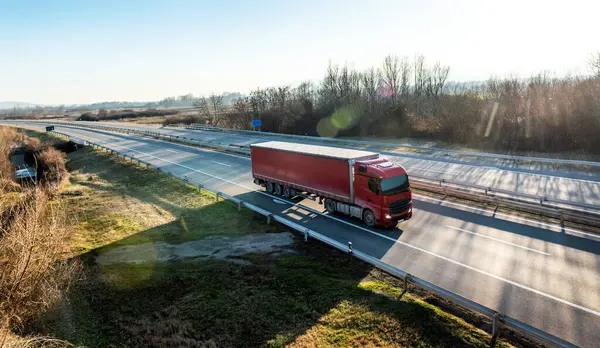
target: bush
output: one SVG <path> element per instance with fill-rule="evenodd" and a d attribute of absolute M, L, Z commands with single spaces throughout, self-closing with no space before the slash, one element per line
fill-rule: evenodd
<path fill-rule="evenodd" d="M 177 114 L 177 111 L 171 110 L 162 110 L 150 109 L 142 111 L 134 111 L 130 109 L 119 111 L 112 111 L 109 113 L 103 112 L 102 114 L 98 113 L 97 120 L 116 120 L 132 118 L 149 117 L 153 117 L 171 115 Z"/>
<path fill-rule="evenodd" d="M 77 121 L 98 121 L 98 117 L 88 112 L 81 115 L 75 120 Z"/>
<path fill-rule="evenodd" d="M 188 115 L 184 116 L 172 116 L 168 117 L 163 121 L 163 125 L 166 126 L 172 124 L 184 124 L 188 125 L 189 124 L 200 123 L 202 120 L 200 116 L 194 115 Z"/>
<path fill-rule="evenodd" d="M 34 319 L 55 302 L 66 287 L 75 269 L 73 265 L 62 259 L 62 255 L 69 233 L 65 226 L 64 208 L 50 203 L 47 195 L 42 189 L 36 188 L 21 194 L 11 209 L 10 220 L 3 214 L 4 221 L 0 221 L 0 317 L 3 321 L 0 325 L 0 332 L 17 331 L 25 324 Z M 0 336 L 0 347 L 4 338 Z"/>
<path fill-rule="evenodd" d="M 38 158 L 39 163 L 38 170 L 41 179 L 46 183 L 51 183 L 58 184 L 66 176 L 67 171 L 65 163 L 66 159 L 64 153 L 52 147 L 49 147 L 39 153 Z"/>

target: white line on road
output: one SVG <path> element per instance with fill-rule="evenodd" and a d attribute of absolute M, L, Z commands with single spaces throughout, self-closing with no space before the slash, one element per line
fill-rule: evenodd
<path fill-rule="evenodd" d="M 585 232 L 566 227 L 563 227 L 559 225 L 546 223 L 517 216 L 500 212 L 495 212 L 490 210 L 479 208 L 473 207 L 466 205 L 449 201 L 438 199 L 423 195 L 417 194 L 413 194 L 413 197 L 421 199 L 427 201 L 427 200 L 432 201 L 438 203 L 443 203 L 443 205 L 460 207 L 474 211 L 491 214 L 493 214 L 497 217 L 502 217 L 507 219 L 505 220 L 513 222 L 518 221 L 525 222 L 533 224 L 547 228 L 552 228 L 561 230 L 561 231 L 583 235 L 597 239 L 600 239 L 600 235 Z"/>
<path fill-rule="evenodd" d="M 178 151 L 167 149 L 164 150 L 170 152 L 174 153 L 178 153 Z"/>
<path fill-rule="evenodd" d="M 216 161 L 212 160 L 214 161 L 211 161 L 211 162 L 221 165 L 229 167 L 231 167 L 231 165 L 224 163 Z"/>
<path fill-rule="evenodd" d="M 306 206 L 302 206 L 303 208 L 314 212 L 320 215 L 340 222 L 369 233 L 391 241 L 391 242 L 405 246 L 462 267 L 473 271 L 507 283 L 514 286 L 534 293 L 586 312 L 600 317 L 600 312 L 574 303 L 544 292 L 519 283 L 499 276 L 488 272 L 435 253 L 393 238 L 351 223 L 329 215 L 324 214 Z M 188 166 L 157 157 L 157 156 L 145 153 L 141 151 L 132 149 L 121 145 L 113 144 L 113 145 L 149 156 L 168 163 L 223 181 L 252 191 L 273 198 L 278 198 L 263 191 L 257 191 L 240 184 L 219 177 Z M 91 139 L 100 140 L 90 137 Z M 292 202 L 287 202 L 292 205 Z"/>
<path fill-rule="evenodd" d="M 481 171 L 493 170 L 501 172 L 500 175 L 513 174 L 520 174 L 534 176 L 539 176 L 548 180 L 562 180 L 575 181 L 600 185 L 600 178 L 597 180 L 590 180 L 574 178 L 563 176 L 549 174 L 545 174 L 533 172 L 520 171 L 515 169 L 494 167 L 469 164 L 467 163 L 460 163 L 444 162 L 448 166 L 456 166 L 471 167 Z M 399 163 L 409 169 L 411 165 L 402 164 L 403 161 L 413 160 L 418 161 L 435 162 L 440 163 L 436 159 L 410 158 L 407 160 L 399 153 L 396 157 L 400 159 Z M 560 174 L 562 172 L 556 172 Z M 420 163 L 414 164 L 416 165 Z"/>
<path fill-rule="evenodd" d="M 470 231 L 460 228 L 449 225 L 444 225 L 447 227 L 456 230 L 474 235 L 492 240 L 509 245 L 527 250 L 545 255 L 549 256 L 550 254 L 549 253 L 530 248 L 516 244 L 499 239 L 485 235 Z"/>
<path fill-rule="evenodd" d="M 407 171 L 419 170 L 421 171 L 434 172 L 441 173 L 447 175 L 453 175 L 455 176 L 459 174 L 445 171 L 431 169 L 425 168 L 415 168 L 407 167 Z"/>

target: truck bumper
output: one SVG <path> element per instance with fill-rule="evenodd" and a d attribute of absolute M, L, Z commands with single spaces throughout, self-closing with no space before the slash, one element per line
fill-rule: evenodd
<path fill-rule="evenodd" d="M 391 215 L 388 213 L 384 213 L 382 216 L 381 221 L 378 222 L 378 226 L 386 228 L 391 227 L 395 227 L 399 222 L 406 221 L 412 218 L 412 201 L 408 209 L 408 210 L 403 213 L 395 215 Z"/>

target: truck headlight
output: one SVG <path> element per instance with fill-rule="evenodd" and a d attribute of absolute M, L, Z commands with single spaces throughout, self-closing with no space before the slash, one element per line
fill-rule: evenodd
<path fill-rule="evenodd" d="M 386 220 L 390 220 L 391 219 L 391 215 L 389 214 L 385 214 L 384 216 Z"/>

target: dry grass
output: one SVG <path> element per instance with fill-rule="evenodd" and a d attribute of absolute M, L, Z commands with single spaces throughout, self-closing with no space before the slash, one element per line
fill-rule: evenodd
<path fill-rule="evenodd" d="M 66 160 L 64 153 L 52 147 L 49 147 L 44 149 L 39 153 L 38 158 L 43 175 L 42 178 L 46 184 L 58 184 L 65 178 L 67 171 L 65 164 Z"/>
<path fill-rule="evenodd" d="M 26 338 L 10 335 L 6 341 L 4 345 L 7 348 L 72 348 L 76 346 L 66 341 L 50 337 L 37 336 L 31 337 L 24 337 Z"/>
<path fill-rule="evenodd" d="M 65 242 L 68 238 L 69 231 L 65 226 L 65 217 L 61 206 L 49 201 L 47 194 L 42 189 L 33 189 L 12 198 L 19 201 L 11 205 L 11 214 L 5 215 L 0 228 L 0 306 L 1 327 L 5 330 L 18 330 L 56 302 L 67 285 L 76 269 L 76 265 L 63 259 L 62 254 L 65 250 Z M 5 339 L 0 337 L 0 347 Z"/>
<path fill-rule="evenodd" d="M 77 268 L 75 263 L 66 261 L 63 256 L 70 231 L 66 226 L 65 208 L 59 202 L 50 200 L 54 193 L 49 186 L 29 187 L 21 187 L 12 180 L 14 169 L 9 161 L 8 156 L 13 145 L 24 140 L 27 147 L 39 151 L 39 163 L 50 168 L 46 172 L 51 173 L 46 182 L 59 179 L 65 174 L 64 156 L 53 149 L 46 147 L 37 140 L 28 139 L 13 130 L 0 129 L 0 180 L 2 184 L 0 192 L 0 348 L 6 345 L 22 347 L 53 346 L 52 341 L 34 338 L 26 339 L 16 339 L 14 334 L 19 332 L 28 324 L 55 303 L 67 286 Z"/>

